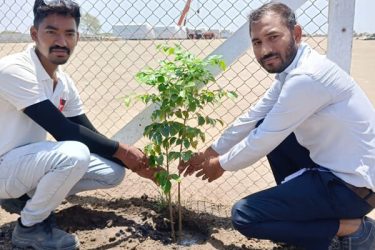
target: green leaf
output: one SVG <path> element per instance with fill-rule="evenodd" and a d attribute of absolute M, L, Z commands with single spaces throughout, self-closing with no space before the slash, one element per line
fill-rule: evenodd
<path fill-rule="evenodd" d="M 205 134 L 204 133 L 200 133 L 199 135 L 203 143 L 204 141 L 205 143 Z"/>
<path fill-rule="evenodd" d="M 170 140 L 170 145 L 174 144 L 176 142 L 177 138 L 175 137 L 171 137 Z"/>
<path fill-rule="evenodd" d="M 149 155 L 153 153 L 153 145 L 151 144 L 146 145 L 144 148 L 144 152 L 147 154 L 145 155 Z"/>
<path fill-rule="evenodd" d="M 164 83 L 165 81 L 164 75 L 163 77 L 162 75 L 157 77 L 157 81 L 160 83 Z"/>
<path fill-rule="evenodd" d="M 154 144 L 154 145 L 153 149 L 155 153 L 160 154 L 161 154 L 161 145 L 157 144 Z"/>
<path fill-rule="evenodd" d="M 164 124 L 162 128 L 161 132 L 164 137 L 168 137 L 170 133 L 170 126 L 169 128 L 168 124 Z"/>
<path fill-rule="evenodd" d="M 170 147 L 170 144 L 168 138 L 167 138 L 163 140 L 162 146 L 166 149 Z"/>
<path fill-rule="evenodd" d="M 179 152 L 172 151 L 168 153 L 168 160 L 171 161 L 178 159 L 179 159 L 179 158 L 181 154 L 180 152 Z"/>
<path fill-rule="evenodd" d="M 150 155 L 149 158 L 149 164 L 152 168 L 153 167 L 157 166 L 156 162 L 156 158 L 155 155 Z"/>
<path fill-rule="evenodd" d="M 176 145 L 181 145 L 183 141 L 182 139 L 178 138 L 176 141 Z"/>
<path fill-rule="evenodd" d="M 164 171 L 159 171 L 161 172 L 156 173 L 155 178 L 157 182 L 160 186 L 160 187 L 165 194 L 168 194 L 170 192 L 172 184 L 171 186 L 171 184 L 168 172 Z"/>
<path fill-rule="evenodd" d="M 185 88 L 191 88 L 196 86 L 195 82 L 191 82 L 187 83 L 184 87 Z"/>
<path fill-rule="evenodd" d="M 170 128 L 170 134 L 171 136 L 175 136 L 179 131 L 179 126 L 177 124 L 173 124 Z"/>
<path fill-rule="evenodd" d="M 168 172 L 166 171 L 159 171 L 158 173 L 157 171 L 155 178 L 157 179 L 155 180 L 159 180 L 161 181 L 167 179 L 168 176 Z"/>
<path fill-rule="evenodd" d="M 205 124 L 205 118 L 204 117 L 199 115 L 198 118 L 198 125 L 201 126 Z"/>
<path fill-rule="evenodd" d="M 164 156 L 163 155 L 159 155 L 156 159 L 156 162 L 158 166 L 162 166 L 164 161 Z"/>
<path fill-rule="evenodd" d="M 177 100 L 178 96 L 177 94 L 173 93 L 170 98 L 171 100 L 171 101 L 175 102 Z"/>
<path fill-rule="evenodd" d="M 193 112 L 195 112 L 197 107 L 197 106 L 195 102 L 191 102 L 189 105 L 188 111 Z"/>
<path fill-rule="evenodd" d="M 183 152 L 182 155 L 182 160 L 186 161 L 190 160 L 191 157 L 193 153 L 191 152 L 193 151 L 188 150 L 190 151 Z"/>
<path fill-rule="evenodd" d="M 238 97 L 237 93 L 236 93 L 233 91 L 229 91 L 227 94 L 230 99 L 234 99 Z"/>
<path fill-rule="evenodd" d="M 126 96 L 124 99 L 124 103 L 126 107 L 129 107 L 131 103 L 131 97 L 130 96 Z"/>
<path fill-rule="evenodd" d="M 152 139 L 156 144 L 160 145 L 162 142 L 162 136 L 159 132 L 155 132 L 152 137 Z"/>
<path fill-rule="evenodd" d="M 220 69 L 223 71 L 227 70 L 226 69 L 226 65 L 224 61 L 222 60 L 220 60 L 219 65 Z"/>
<path fill-rule="evenodd" d="M 179 96 L 176 101 L 177 106 L 178 105 L 182 105 L 183 101 L 184 103 L 184 98 L 183 98 Z"/>
<path fill-rule="evenodd" d="M 175 53 L 175 48 L 172 47 L 168 49 L 168 55 L 171 55 Z"/>
<path fill-rule="evenodd" d="M 217 119 L 215 120 L 221 124 L 222 127 L 224 125 L 223 121 L 221 119 Z"/>
<path fill-rule="evenodd" d="M 177 117 L 182 119 L 182 114 L 181 110 L 179 110 L 175 112 L 175 114 Z"/>
<path fill-rule="evenodd" d="M 181 182 L 182 181 L 182 177 L 176 174 L 172 174 L 168 177 L 171 177 L 169 178 L 177 182 Z"/>
<path fill-rule="evenodd" d="M 162 92 L 166 90 L 167 88 L 168 87 L 164 84 L 160 84 L 158 87 L 159 92 Z"/>
<path fill-rule="evenodd" d="M 216 120 L 211 118 L 207 116 L 206 119 L 206 123 L 211 125 L 214 126 L 216 124 Z"/>
<path fill-rule="evenodd" d="M 155 178 L 158 184 L 159 183 L 161 186 L 168 178 L 168 172 L 166 171 L 159 171 L 161 172 L 157 172 L 155 175 Z"/>
<path fill-rule="evenodd" d="M 188 139 L 184 139 L 183 142 L 184 147 L 187 149 L 190 147 L 190 143 Z"/>
<path fill-rule="evenodd" d="M 170 180 L 165 180 L 161 185 L 161 187 L 164 193 L 167 194 L 170 192 L 171 188 L 172 185 Z"/>

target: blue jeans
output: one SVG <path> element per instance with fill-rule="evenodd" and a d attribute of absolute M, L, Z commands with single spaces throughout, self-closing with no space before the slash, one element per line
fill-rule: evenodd
<path fill-rule="evenodd" d="M 340 219 L 348 219 L 361 218 L 371 211 L 372 207 L 365 201 L 349 190 L 341 180 L 329 171 L 319 167 L 310 159 L 308 150 L 301 146 L 297 141 L 294 134 L 292 134 L 287 138 L 267 156 L 276 181 L 278 185 L 274 187 L 250 195 L 237 202 L 232 208 L 232 221 L 234 228 L 247 237 L 272 240 L 291 244 L 311 250 L 327 250 L 332 239 L 338 231 Z M 306 172 L 282 184 L 281 181 L 287 176 L 303 168 L 309 168 Z"/>

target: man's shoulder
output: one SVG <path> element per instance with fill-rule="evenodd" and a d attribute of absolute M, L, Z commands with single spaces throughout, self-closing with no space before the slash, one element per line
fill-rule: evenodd
<path fill-rule="evenodd" d="M 330 72 L 336 68 L 337 66 L 324 55 L 318 54 L 316 51 L 312 50 L 306 57 L 306 58 L 299 63 L 297 67 L 290 72 L 290 75 L 308 75 L 312 77 L 318 77 L 319 75 L 326 74 Z"/>
<path fill-rule="evenodd" d="M 27 51 L 23 51 L 23 52 L 16 53 L 14 54 L 8 55 L 0 59 L 0 74 L 3 73 L 10 73 L 15 72 L 21 70 L 29 69 L 30 70 L 33 66 L 32 60 L 29 53 Z"/>

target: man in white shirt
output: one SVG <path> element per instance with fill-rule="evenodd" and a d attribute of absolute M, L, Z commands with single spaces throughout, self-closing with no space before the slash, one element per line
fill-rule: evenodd
<path fill-rule="evenodd" d="M 187 164 L 178 167 L 186 176 L 198 170 L 197 176 L 210 182 L 220 177 L 226 171 L 235 171 L 246 167 L 267 156 L 278 186 L 247 196 L 236 203 L 232 210 L 232 221 L 235 228 L 247 237 L 260 238 L 289 243 L 313 250 L 328 248 L 332 239 L 337 235 L 342 249 L 375 249 L 375 222 L 364 216 L 371 211 L 375 204 L 375 111 L 367 97 L 351 77 L 330 60 L 316 52 L 306 44 L 301 42 L 302 30 L 296 22 L 294 12 L 282 3 L 268 3 L 254 11 L 250 16 L 250 33 L 255 56 L 262 67 L 270 73 L 277 73 L 276 80 L 260 101 L 246 113 L 240 117 L 204 152 L 198 153 Z"/>
<path fill-rule="evenodd" d="M 76 249 L 79 245 L 78 238 L 54 227 L 51 218 L 51 213 L 68 195 L 83 191 L 117 186 L 123 179 L 126 167 L 143 177 L 153 180 L 156 169 L 148 168 L 148 158 L 138 148 L 108 139 L 97 131 L 84 113 L 81 99 L 73 82 L 58 66 L 66 63 L 77 44 L 79 36 L 78 29 L 80 18 L 80 7 L 71 0 L 36 0 L 34 6 L 34 24 L 29 31 L 35 44 L 23 52 L 0 59 L 0 199 L 5 199 L 2 204 L 3 208 L 10 201 L 19 197 L 24 197 L 21 214 L 12 235 L 12 243 L 18 247 L 40 249 Z M 48 131 L 58 142 L 45 140 Z"/>

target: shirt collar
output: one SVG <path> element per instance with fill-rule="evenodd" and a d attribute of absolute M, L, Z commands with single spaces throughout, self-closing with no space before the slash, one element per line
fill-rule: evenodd
<path fill-rule="evenodd" d="M 291 64 L 282 72 L 277 74 L 276 77 L 276 79 L 285 79 L 285 76 L 298 66 L 299 66 L 302 61 L 301 59 L 302 59 L 309 49 L 310 48 L 306 43 L 302 42 L 299 47 L 297 51 L 297 53 Z"/>
<path fill-rule="evenodd" d="M 35 51 L 35 45 L 31 44 L 27 48 L 30 55 L 36 71 L 37 79 L 44 80 L 52 80 L 48 73 L 47 73 L 45 69 L 41 63 Z M 61 67 L 58 67 L 56 72 L 57 78 L 59 78 L 60 68 Z"/>

